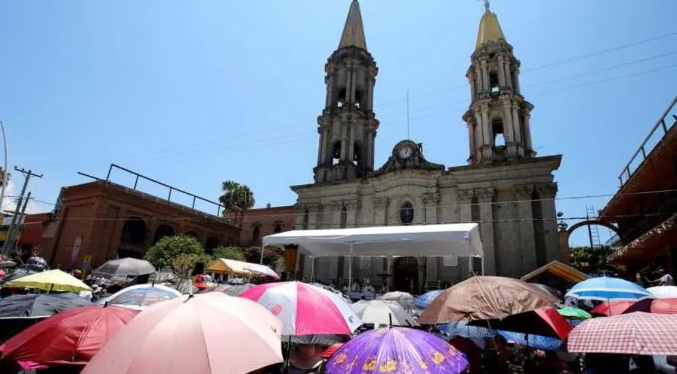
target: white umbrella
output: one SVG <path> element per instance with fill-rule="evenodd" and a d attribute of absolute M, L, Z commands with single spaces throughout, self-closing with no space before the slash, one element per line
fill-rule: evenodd
<path fill-rule="evenodd" d="M 397 326 L 413 326 L 417 325 L 416 321 L 403 309 L 401 305 L 396 302 L 381 300 L 361 300 L 351 305 L 364 324 L 373 324 L 376 328 L 384 326 L 388 326 L 391 324 Z"/>
<path fill-rule="evenodd" d="M 673 298 L 677 298 L 677 286 L 657 286 L 653 287 L 647 288 L 647 291 L 651 292 L 656 298 L 660 299 Z"/>

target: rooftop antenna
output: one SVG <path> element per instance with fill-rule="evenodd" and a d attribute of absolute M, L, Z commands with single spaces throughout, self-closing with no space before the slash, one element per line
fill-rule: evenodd
<path fill-rule="evenodd" d="M 407 90 L 406 104 L 407 122 L 407 138 L 409 141 L 410 137 L 410 124 L 409 105 L 409 91 Z"/>
<path fill-rule="evenodd" d="M 484 4 L 485 12 L 488 13 L 490 12 L 490 1 L 488 0 L 483 0 L 483 3 L 484 1 Z M 479 0 L 481 1 L 482 1 L 482 0 Z"/>

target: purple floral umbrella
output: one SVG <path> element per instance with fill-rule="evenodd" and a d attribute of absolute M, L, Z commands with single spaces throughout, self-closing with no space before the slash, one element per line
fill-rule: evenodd
<path fill-rule="evenodd" d="M 361 374 L 365 373 L 414 374 L 458 374 L 467 368 L 468 362 L 464 354 L 446 342 L 426 332 L 414 329 L 395 327 L 391 327 L 368 331 L 361 334 L 349 341 L 338 350 L 327 363 L 326 370 L 328 374 Z"/>

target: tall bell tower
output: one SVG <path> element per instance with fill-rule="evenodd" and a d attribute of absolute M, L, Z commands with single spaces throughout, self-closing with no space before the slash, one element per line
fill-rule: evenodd
<path fill-rule="evenodd" d="M 521 94 L 519 82 L 519 72 L 520 62 L 513 54 L 513 48 L 506 40 L 495 13 L 490 11 L 488 1 L 485 1 L 485 12 L 481 18 L 475 50 L 471 56 L 471 65 L 466 75 L 471 86 L 471 102 L 469 110 L 464 114 L 463 119 L 467 124 L 469 135 L 469 164 L 476 164 L 509 161 L 535 157 L 537 153 L 533 150 L 529 120 L 533 105 L 526 101 Z"/>
<path fill-rule="evenodd" d="M 360 8 L 358 1 L 353 0 L 348 15 L 338 48 L 329 58 L 325 66 L 326 100 L 325 108 L 318 118 L 319 145 L 317 165 L 314 169 L 315 183 L 320 183 L 360 178 L 365 176 L 374 169 L 374 148 L 376 133 L 379 123 L 373 112 L 373 92 L 378 69 L 372 55 L 368 52 Z"/>

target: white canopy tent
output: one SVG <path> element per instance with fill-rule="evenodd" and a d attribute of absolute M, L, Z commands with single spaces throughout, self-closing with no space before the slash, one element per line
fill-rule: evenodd
<path fill-rule="evenodd" d="M 299 251 L 312 257 L 358 256 L 363 257 L 440 256 L 456 256 L 483 257 L 483 248 L 477 223 L 462 223 L 456 224 L 366 227 L 360 228 L 313 230 L 296 230 L 265 236 L 262 240 L 263 247 L 268 246 L 274 246 L 283 247 L 287 245 L 298 245 Z M 349 283 L 352 284 L 352 261 L 349 261 Z M 261 263 L 264 256 L 262 251 Z"/>

